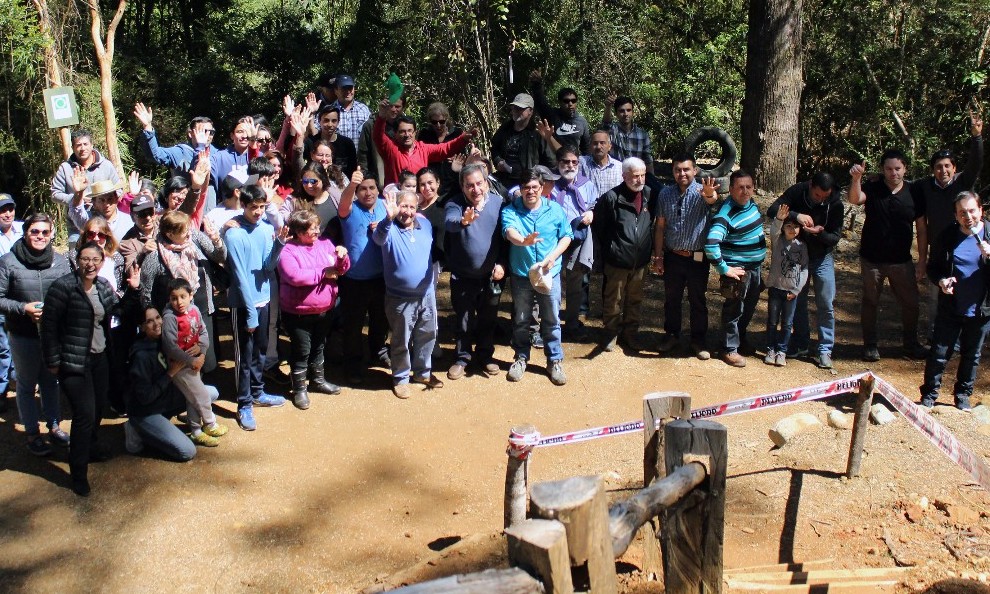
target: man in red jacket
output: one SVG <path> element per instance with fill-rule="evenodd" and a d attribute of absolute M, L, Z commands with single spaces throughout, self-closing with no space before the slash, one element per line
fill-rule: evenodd
<path fill-rule="evenodd" d="M 464 149 L 477 132 L 475 127 L 451 141 L 439 144 L 429 144 L 416 140 L 416 123 L 411 117 L 402 115 L 398 118 L 395 138 L 390 138 L 385 132 L 386 118 L 391 105 L 385 98 L 379 105 L 379 110 L 373 129 L 373 140 L 383 160 L 385 169 L 384 181 L 386 185 L 396 182 L 402 170 L 416 172 L 432 163 L 439 163 L 453 156 Z"/>

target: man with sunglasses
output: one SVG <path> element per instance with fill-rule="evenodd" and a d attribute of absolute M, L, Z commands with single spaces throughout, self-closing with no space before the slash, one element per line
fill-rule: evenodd
<path fill-rule="evenodd" d="M 123 237 L 133 227 L 133 221 L 118 210 L 119 192 L 118 184 L 101 180 L 88 185 L 88 192 L 77 192 L 69 208 L 69 219 L 77 228 L 82 229 L 88 220 L 94 215 L 103 217 L 107 222 L 115 238 Z M 87 194 L 91 200 L 91 206 L 87 207 L 84 198 Z M 80 178 L 79 183 L 83 183 Z"/>
<path fill-rule="evenodd" d="M 545 95 L 541 70 L 535 70 L 529 75 L 530 89 L 534 100 L 537 114 L 549 121 L 554 128 L 553 136 L 562 146 L 578 151 L 578 155 L 590 153 L 590 126 L 586 118 L 577 111 L 578 96 L 576 91 L 569 87 L 562 87 L 558 92 L 558 108 L 552 108 L 549 104 Z"/>
<path fill-rule="evenodd" d="M 215 131 L 211 118 L 198 116 L 191 119 L 187 130 L 188 144 L 180 143 L 170 147 L 163 147 L 159 145 L 156 132 L 152 124 L 153 120 L 153 110 L 139 101 L 134 107 L 134 116 L 142 125 L 142 131 L 139 140 L 147 156 L 156 163 L 169 168 L 171 176 L 188 171 L 191 167 L 197 153 L 212 144 Z"/>
<path fill-rule="evenodd" d="M 145 256 L 156 249 L 155 239 L 158 229 L 158 216 L 155 206 L 155 200 L 147 194 L 140 194 L 132 201 L 130 214 L 134 226 L 123 236 L 117 248 L 125 260 L 125 266 L 129 267 L 136 262 L 140 267 Z"/>
<path fill-rule="evenodd" d="M 970 120 L 970 145 L 969 156 L 961 172 L 957 168 L 957 157 L 951 150 L 945 149 L 936 152 L 930 159 L 931 175 L 911 183 L 911 192 L 915 199 L 925 203 L 928 232 L 928 251 L 932 250 L 941 233 L 955 223 L 955 200 L 960 192 L 971 191 L 981 171 L 983 160 L 983 150 L 982 133 L 983 121 L 981 115 L 970 110 L 969 114 Z M 937 285 L 929 283 L 927 337 L 931 339 L 940 290 Z"/>

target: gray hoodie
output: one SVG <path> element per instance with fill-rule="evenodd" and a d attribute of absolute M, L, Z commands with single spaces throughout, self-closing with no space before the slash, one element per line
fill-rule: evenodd
<path fill-rule="evenodd" d="M 809 258 L 806 244 L 799 239 L 788 241 L 782 233 L 783 221 L 774 218 L 770 228 L 771 246 L 771 252 L 770 269 L 767 282 L 768 287 L 780 289 L 798 295 L 803 289 L 808 280 L 809 274 Z"/>

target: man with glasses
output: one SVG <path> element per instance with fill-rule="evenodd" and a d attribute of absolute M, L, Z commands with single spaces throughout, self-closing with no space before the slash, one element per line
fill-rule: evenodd
<path fill-rule="evenodd" d="M 590 147 L 590 126 L 587 120 L 577 110 L 578 96 L 574 88 L 564 87 L 558 90 L 558 108 L 552 108 L 546 98 L 543 85 L 542 75 L 539 70 L 534 70 L 530 75 L 529 82 L 537 113 L 549 122 L 554 128 L 553 137 L 564 147 L 570 148 L 581 154 L 588 154 Z"/>
<path fill-rule="evenodd" d="M 695 356 L 703 361 L 711 358 L 705 342 L 709 324 L 706 292 L 710 270 L 710 265 L 704 254 L 709 208 L 717 201 L 717 186 L 712 178 L 706 178 L 703 185 L 696 180 L 698 170 L 693 154 L 681 153 L 672 158 L 672 173 L 676 184 L 663 187 L 658 196 L 658 213 L 655 221 L 654 246 L 651 270 L 664 279 L 664 336 L 659 348 L 659 352 L 671 352 L 678 346 L 682 327 L 682 303 L 685 290 L 687 290 L 690 316 L 690 346 Z"/>
<path fill-rule="evenodd" d="M 211 118 L 202 116 L 195 117 L 190 120 L 187 132 L 189 144 L 180 143 L 170 147 L 163 147 L 159 145 L 156 132 L 152 124 L 153 120 L 153 110 L 139 102 L 135 104 L 134 113 L 135 118 L 141 123 L 143 128 L 140 137 L 140 142 L 147 156 L 156 163 L 169 168 L 171 176 L 188 171 L 191 167 L 197 153 L 212 143 L 215 131 Z"/>
<path fill-rule="evenodd" d="M 125 266 L 129 267 L 136 262 L 140 267 L 146 255 L 157 249 L 155 241 L 158 230 L 158 216 L 156 211 L 154 198 L 141 192 L 132 202 L 130 215 L 134 226 L 123 235 L 118 248 L 125 261 Z"/>
<path fill-rule="evenodd" d="M 550 198 L 563 208 L 565 216 L 571 227 L 573 238 L 563 256 L 563 280 L 566 308 L 562 317 L 564 335 L 579 341 L 586 335 L 580 318 L 580 312 L 584 297 L 584 278 L 592 268 L 594 263 L 594 243 L 591 236 L 591 225 L 593 221 L 593 209 L 598 199 L 597 187 L 589 180 L 579 174 L 579 159 L 576 150 L 565 146 L 557 151 L 557 164 L 560 178 L 553 182 Z"/>
<path fill-rule="evenodd" d="M 362 129 L 371 116 L 371 112 L 368 106 L 355 99 L 356 90 L 355 81 L 350 75 L 340 74 L 334 80 L 333 87 L 336 100 L 332 105 L 339 109 L 340 119 L 337 132 L 351 140 L 355 148 L 359 150 L 359 142 Z M 363 166 L 366 172 L 368 167 Z"/>
<path fill-rule="evenodd" d="M 972 190 L 981 170 L 983 162 L 982 119 L 981 114 L 970 111 L 970 146 L 969 155 L 962 171 L 957 171 L 957 156 L 949 149 L 937 151 L 930 159 L 931 175 L 913 182 L 910 187 L 912 195 L 924 203 L 928 228 L 928 250 L 932 250 L 941 233 L 955 223 L 954 200 L 960 192 Z M 936 284 L 930 284 L 928 299 L 928 338 L 932 337 L 933 325 L 936 315 L 937 300 L 941 292 Z"/>
<path fill-rule="evenodd" d="M 549 168 L 554 166 L 554 156 L 548 143 L 538 131 L 533 117 L 535 104 L 532 95 L 521 93 L 516 95 L 510 104 L 511 118 L 500 126 L 492 138 L 491 158 L 496 169 L 495 176 L 504 187 L 509 188 L 520 184 L 525 174 L 538 165 L 543 165 Z"/>
<path fill-rule="evenodd" d="M 373 176 L 380 189 L 390 182 L 385 181 L 385 164 L 379 149 L 374 140 L 374 127 L 376 119 L 369 117 L 362 127 L 358 144 L 358 163 L 366 177 Z M 385 124 L 385 134 L 390 138 L 395 138 L 397 131 L 399 118 L 403 117 L 406 99 L 403 94 L 394 102 L 388 103 L 388 107 L 384 114 Z"/>

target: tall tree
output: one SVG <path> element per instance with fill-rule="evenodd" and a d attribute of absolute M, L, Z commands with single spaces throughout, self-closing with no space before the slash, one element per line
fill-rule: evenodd
<path fill-rule="evenodd" d="M 115 47 L 115 35 L 127 5 L 127 0 L 119 0 L 116 11 L 106 31 L 104 40 L 103 22 L 98 0 L 87 0 L 91 21 L 91 36 L 98 62 L 100 78 L 101 102 L 105 123 L 107 156 L 115 166 L 121 179 L 126 177 L 121 160 L 117 136 L 117 122 L 113 102 L 112 83 L 113 85 L 112 69 Z"/>
<path fill-rule="evenodd" d="M 797 168 L 800 96 L 803 88 L 802 26 L 801 22 L 802 0 L 751 0 L 748 19 L 746 76 L 741 125 L 743 148 L 741 166 L 752 172 L 759 187 L 774 191 L 781 191 L 796 181 Z"/>

